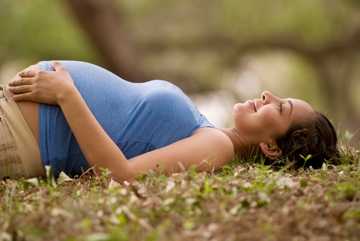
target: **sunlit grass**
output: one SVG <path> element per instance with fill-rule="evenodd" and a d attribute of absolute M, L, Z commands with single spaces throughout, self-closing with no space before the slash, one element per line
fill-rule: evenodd
<path fill-rule="evenodd" d="M 107 171 L 98 177 L 85 175 L 78 179 L 72 179 L 62 175 L 56 182 L 49 174 L 46 180 L 9 180 L 0 182 L 0 240 L 84 240 L 88 241 L 111 240 L 331 240 L 358 240 L 360 227 L 360 169 L 359 152 L 353 149 L 345 148 L 342 153 L 343 164 L 337 166 L 325 164 L 321 170 L 275 170 L 262 164 L 260 160 L 235 160 L 215 173 L 199 173 L 192 169 L 185 172 L 169 176 L 153 173 L 141 176 L 133 183 L 119 184 L 109 180 Z"/>

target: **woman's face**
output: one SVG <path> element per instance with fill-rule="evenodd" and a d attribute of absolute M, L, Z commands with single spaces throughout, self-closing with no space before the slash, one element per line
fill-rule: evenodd
<path fill-rule="evenodd" d="M 308 103 L 302 100 L 290 98 L 281 98 L 272 94 L 270 91 L 264 91 L 258 99 L 249 100 L 242 103 L 236 103 L 233 108 L 234 124 L 240 135 L 246 136 L 249 142 L 254 144 L 262 142 L 268 142 L 273 140 L 280 136 L 284 135 L 291 125 L 308 120 L 314 115 L 314 110 Z"/>

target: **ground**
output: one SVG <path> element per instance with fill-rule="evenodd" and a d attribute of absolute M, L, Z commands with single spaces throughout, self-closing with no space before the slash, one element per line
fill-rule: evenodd
<path fill-rule="evenodd" d="M 360 240 L 360 170 L 359 151 L 345 152 L 342 165 L 325 165 L 319 170 L 274 170 L 267 166 L 251 161 L 247 162 L 236 160 L 216 173 L 199 173 L 192 169 L 186 172 L 169 176 L 152 173 L 139 178 L 133 183 L 120 184 L 110 181 L 106 172 L 97 178 L 85 175 L 78 179 L 71 179 L 62 174 L 56 183 L 50 175 L 46 180 L 31 179 L 27 180 L 8 180 L 0 182 L 0 240 L 82 240 L 86 241 L 125 240 L 214 240 L 299 240 L 329 241 L 333 240 Z"/>

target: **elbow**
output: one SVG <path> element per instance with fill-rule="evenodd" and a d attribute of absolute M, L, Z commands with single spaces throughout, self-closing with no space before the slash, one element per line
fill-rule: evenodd
<path fill-rule="evenodd" d="M 135 173 L 130 169 L 132 168 L 123 168 L 120 173 L 116 172 L 116 171 L 111 172 L 111 174 L 110 174 L 113 180 L 118 181 L 116 182 L 122 183 L 126 182 L 130 183 L 134 181 L 136 176 L 135 177 Z"/>
<path fill-rule="evenodd" d="M 119 183 L 131 183 L 136 179 L 132 176 L 129 176 L 129 175 L 125 177 L 119 177 L 118 175 L 114 175 L 112 174 L 111 176 L 113 180 Z"/>

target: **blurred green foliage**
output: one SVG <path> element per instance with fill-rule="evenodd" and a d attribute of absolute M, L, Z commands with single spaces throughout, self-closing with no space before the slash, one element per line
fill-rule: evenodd
<path fill-rule="evenodd" d="M 313 46 L 325 44 L 351 30 L 353 26 L 358 23 L 358 1 L 297 0 L 289 1 L 282 0 L 270 1 L 248 1 L 227 0 L 219 1 L 197 0 L 193 1 L 157 0 L 150 1 L 140 0 L 117 1 L 123 20 L 121 27 L 129 33 L 129 38 L 139 46 L 146 48 L 147 41 L 163 42 L 163 45 L 176 46 L 177 42 L 200 39 L 205 47 L 198 51 L 182 49 L 184 57 L 174 48 L 165 53 L 153 53 L 143 56 L 146 62 L 155 63 L 148 68 L 158 72 L 157 64 L 161 64 L 164 69 L 169 68 L 168 72 L 190 71 L 194 75 L 199 75 L 203 78 L 210 78 L 218 71 L 226 69 L 228 62 L 222 63 L 221 58 L 226 54 L 213 48 L 206 38 L 217 35 L 226 36 L 240 42 L 280 35 L 289 35 L 306 43 Z M 57 0 L 48 1 L 44 0 L 1 0 L 0 5 L 0 28 L 2 35 L 0 42 L 0 64 L 8 61 L 21 59 L 31 61 L 42 59 L 78 59 L 96 62 L 100 62 L 97 56 L 97 52 L 67 11 L 65 1 Z M 164 65 L 167 53 L 177 56 L 181 63 L 172 62 L 168 65 L 180 65 L 176 68 Z M 195 62 L 194 70 L 188 65 L 189 59 Z M 156 56 L 160 56 L 164 61 L 156 60 Z M 217 74 L 216 79 L 221 75 Z M 147 61 L 148 56 L 151 60 Z M 212 74 L 203 74 L 207 72 Z"/>
<path fill-rule="evenodd" d="M 320 1 L 306 1 L 302 0 L 286 1 L 264 1 L 261 3 L 254 4 L 254 2 L 248 1 L 240 6 L 239 1 L 230 0 L 222 1 L 225 15 L 221 22 L 223 29 L 237 36 L 242 36 L 243 34 L 247 35 L 260 37 L 269 34 L 291 32 L 296 30 L 296 35 L 310 41 L 324 41 L 324 39 L 334 34 L 332 31 L 334 27 L 326 13 L 326 9 Z M 232 23 L 236 22 L 238 24 L 238 28 L 233 28 Z M 234 9 L 239 9 L 239 11 L 234 11 Z"/>
<path fill-rule="evenodd" d="M 62 2 L 57 0 L 48 1 L 44 0 L 0 0 L 0 27 L 2 35 L 0 39 L 0 64 L 10 61 L 19 60 L 25 61 L 31 63 L 43 59 L 76 59 L 95 60 L 95 53 L 86 38 L 81 32 L 64 9 Z"/>
<path fill-rule="evenodd" d="M 234 0 L 212 1 L 199 0 L 193 1 L 188 0 L 180 1 L 171 0 L 167 1 L 159 0 L 147 1 L 139 0 L 118 1 L 119 9 L 123 14 L 125 27 L 130 31 L 139 32 L 149 35 L 159 35 L 170 38 L 178 35 L 187 38 L 193 37 L 196 32 L 215 32 L 231 36 L 241 41 L 248 38 L 253 39 L 271 34 L 284 33 L 290 33 L 311 44 L 323 44 L 347 31 L 359 20 L 355 19 L 358 5 L 358 1 L 295 0 L 291 1 L 280 0 L 272 1 L 238 1 Z M 42 57 L 50 55 L 90 59 L 95 57 L 94 51 L 89 44 L 86 38 L 73 21 L 64 6 L 64 2 L 59 0 L 48 1 L 44 0 L 2 0 L 0 3 L 1 53 L 10 57 L 31 58 Z M 194 35 L 188 35 L 189 31 Z M 129 31 L 130 35 L 135 34 Z"/>

